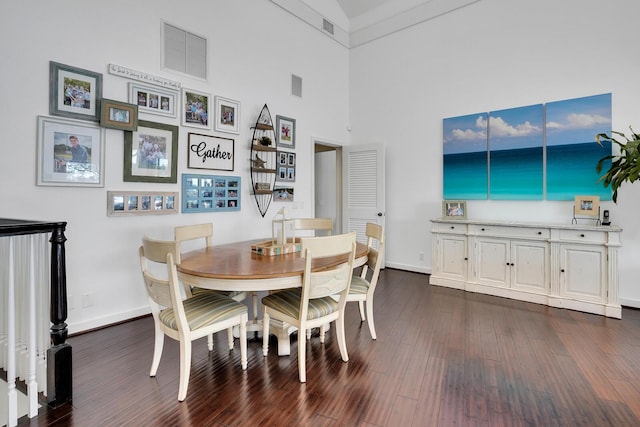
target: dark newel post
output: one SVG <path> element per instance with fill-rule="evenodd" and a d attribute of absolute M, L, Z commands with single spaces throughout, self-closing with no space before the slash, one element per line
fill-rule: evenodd
<path fill-rule="evenodd" d="M 50 331 L 52 345 L 47 352 L 47 397 L 49 406 L 56 407 L 72 401 L 72 349 L 70 344 L 66 343 L 68 331 L 65 321 L 67 317 L 66 271 L 65 248 L 64 244 L 66 240 L 64 233 L 66 222 L 56 226 L 52 233 L 50 241 L 51 245 L 51 292 L 50 319 L 53 324 Z"/>

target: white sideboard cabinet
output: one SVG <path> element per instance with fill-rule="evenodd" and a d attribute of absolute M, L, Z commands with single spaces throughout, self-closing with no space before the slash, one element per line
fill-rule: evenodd
<path fill-rule="evenodd" d="M 592 313 L 621 319 L 621 307 L 618 301 L 618 250 L 620 246 L 620 228 L 608 226 L 570 225 L 512 222 L 434 219 L 432 223 L 433 243 L 432 273 L 430 277 L 430 284 L 481 293 Z"/>

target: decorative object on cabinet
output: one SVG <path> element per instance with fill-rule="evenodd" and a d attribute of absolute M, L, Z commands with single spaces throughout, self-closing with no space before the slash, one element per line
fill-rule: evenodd
<path fill-rule="evenodd" d="M 177 192 L 123 191 L 107 191 L 107 216 L 151 215 L 178 214 L 179 196 Z"/>
<path fill-rule="evenodd" d="M 235 100 L 230 99 L 219 96 L 215 96 L 215 109 L 214 130 L 221 132 L 225 132 L 239 134 L 240 112 L 240 102 Z"/>
<path fill-rule="evenodd" d="M 278 165 L 277 163 L 278 171 L 276 177 L 276 181 L 285 182 L 294 182 L 296 174 L 296 154 L 288 152 L 278 151 L 277 153 Z"/>
<path fill-rule="evenodd" d="M 241 207 L 241 198 L 240 194 L 241 184 L 241 177 L 237 176 L 226 176 L 182 174 L 182 213 L 208 212 L 239 211 Z"/>
<path fill-rule="evenodd" d="M 68 65 L 50 61 L 50 73 L 49 88 L 50 92 L 49 103 L 49 114 L 99 122 L 100 117 L 100 110 L 99 105 L 102 95 L 102 74 Z"/>
<path fill-rule="evenodd" d="M 173 90 L 160 88 L 134 83 L 129 83 L 129 102 L 138 106 L 139 112 L 172 117 L 176 117 L 176 111 L 178 92 Z"/>
<path fill-rule="evenodd" d="M 578 219 L 583 218 L 592 219 L 596 219 L 596 225 L 600 225 L 600 217 L 599 196 L 575 196 L 575 199 L 573 209 L 573 213 L 572 224 L 576 224 Z"/>
<path fill-rule="evenodd" d="M 126 131 L 124 137 L 124 172 L 123 181 L 130 182 L 177 183 L 178 127 L 170 125 L 139 120 L 137 131 L 132 132 Z"/>
<path fill-rule="evenodd" d="M 629 127 L 631 134 L 630 138 L 622 132 L 612 131 L 610 136 L 603 133 L 596 135 L 596 142 L 602 146 L 614 143 L 619 146 L 619 154 L 613 155 L 608 155 L 600 159 L 597 164 L 596 171 L 598 174 L 605 168 L 607 169 L 606 173 L 598 180 L 606 187 L 610 186 L 613 191 L 612 200 L 617 203 L 618 188 L 625 182 L 632 183 L 640 179 L 638 171 L 640 160 L 640 134 L 635 132 Z M 626 141 L 624 144 L 612 137 L 618 135 L 624 137 Z"/>
<path fill-rule="evenodd" d="M 277 149 L 270 144 L 265 146 L 267 139 L 272 141 L 275 139 L 275 135 L 272 118 L 266 103 L 262 108 L 254 126 L 251 147 L 250 165 L 253 194 L 259 211 L 262 217 L 264 217 L 273 198 L 273 190 L 275 181 L 276 169 L 276 157 Z"/>
<path fill-rule="evenodd" d="M 148 73 L 134 70 L 114 64 L 109 64 L 108 69 L 109 74 L 117 75 L 126 78 L 139 81 L 158 86 L 167 89 L 171 89 L 176 91 L 181 88 L 181 82 L 170 80 L 160 76 L 152 75 Z"/>
<path fill-rule="evenodd" d="M 37 159 L 37 186 L 65 186 L 104 187 L 105 129 L 100 127 L 96 124 L 72 119 L 38 116 Z"/>
<path fill-rule="evenodd" d="M 431 220 L 433 237 L 431 284 L 514 299 L 556 307 L 575 310 L 617 318 L 621 318 L 622 311 L 618 298 L 618 257 L 621 229 L 616 227 L 577 225 L 522 223 L 496 221 L 444 220 Z"/>
<path fill-rule="evenodd" d="M 286 117 L 277 115 L 276 118 L 276 126 L 277 132 L 276 137 L 278 147 L 293 149 L 295 148 L 296 130 L 296 120 L 291 118 Z"/>
<path fill-rule="evenodd" d="M 101 103 L 100 124 L 102 127 L 122 130 L 133 131 L 137 130 L 138 114 L 138 105 L 125 103 L 118 101 L 102 98 Z"/>
<path fill-rule="evenodd" d="M 194 133 L 189 133 L 188 138 L 188 167 L 195 169 L 204 169 L 234 171 L 234 140 L 230 138 L 203 135 Z"/>
<path fill-rule="evenodd" d="M 207 129 L 211 129 L 209 117 L 211 109 L 211 95 L 203 92 L 183 88 L 182 93 L 182 125 L 187 126 Z"/>
<path fill-rule="evenodd" d="M 442 217 L 445 219 L 465 219 L 467 216 L 467 211 L 466 202 L 457 200 L 444 200 L 442 203 Z"/>

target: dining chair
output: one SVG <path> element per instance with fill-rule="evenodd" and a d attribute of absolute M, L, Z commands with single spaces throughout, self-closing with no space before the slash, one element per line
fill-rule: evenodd
<path fill-rule="evenodd" d="M 188 288 L 185 289 L 186 299 L 182 299 L 181 286 L 178 280 L 175 260 L 178 250 L 176 241 L 160 241 L 144 237 L 142 245 L 139 249 L 139 260 L 154 322 L 155 336 L 154 349 L 150 377 L 156 376 L 162 353 L 165 335 L 180 342 L 180 374 L 178 400 L 183 401 L 186 397 L 190 374 L 192 341 L 225 329 L 229 330 L 234 326 L 239 326 L 241 357 L 241 366 L 244 371 L 247 367 L 247 335 L 246 326 L 248 319 L 248 311 L 245 305 L 221 294 L 205 293 L 191 295 Z M 153 268 L 161 264 L 166 264 L 166 277 L 158 277 L 159 268 Z"/>
<path fill-rule="evenodd" d="M 183 244 L 187 242 L 192 247 L 198 247 L 191 243 L 196 242 L 200 240 L 204 240 L 205 248 L 213 246 L 213 227 L 212 223 L 203 223 L 199 224 L 193 224 L 174 227 L 174 239 L 177 243 L 176 264 L 179 265 L 181 261 L 181 256 L 184 252 L 183 248 Z M 195 287 L 190 287 L 192 295 L 196 295 L 200 293 L 216 293 L 228 296 L 239 302 L 245 300 L 247 296 L 246 292 L 240 291 L 225 291 L 211 290 Z M 233 336 L 232 331 L 228 332 L 229 347 L 233 348 Z M 209 351 L 213 345 L 213 336 L 209 335 L 208 340 Z M 254 297 L 254 316 L 257 316 L 257 297 Z"/>
<path fill-rule="evenodd" d="M 292 221 L 292 228 L 295 230 L 314 230 L 314 236 L 318 236 L 320 234 L 317 232 L 322 232 L 322 235 L 331 235 L 333 230 L 333 220 L 330 218 L 293 218 Z"/>
<path fill-rule="evenodd" d="M 346 362 L 348 358 L 344 328 L 344 312 L 352 274 L 356 248 L 355 238 L 357 234 L 353 233 L 331 236 L 301 238 L 301 252 L 305 262 L 301 288 L 288 289 L 274 292 L 262 298 L 263 310 L 263 356 L 268 356 L 269 325 L 271 317 L 298 328 L 299 333 L 313 327 L 317 327 L 335 321 L 335 329 L 342 360 Z M 306 382 L 306 340 L 298 338 L 298 359 L 299 381 Z M 315 259 L 334 257 L 333 265 L 316 271 L 312 269 Z M 323 344 L 325 336 L 321 334 L 320 340 Z M 331 295 L 339 295 L 338 300 L 334 299 Z"/>
<path fill-rule="evenodd" d="M 203 224 L 198 224 L 179 226 L 174 227 L 174 239 L 177 243 L 178 251 L 176 257 L 176 264 L 180 265 L 181 255 L 184 251 L 182 245 L 186 242 L 190 242 L 204 239 L 205 248 L 213 246 L 213 227 L 212 223 L 201 223 Z M 196 294 L 203 291 L 210 292 L 223 293 L 233 298 L 234 300 L 239 301 L 246 299 L 246 293 L 242 291 L 221 291 L 205 290 L 201 288 L 192 288 L 192 293 Z"/>
<path fill-rule="evenodd" d="M 362 321 L 367 320 L 372 339 L 377 339 L 374 322 L 373 310 L 374 302 L 373 298 L 381 267 L 384 251 L 384 228 L 378 224 L 372 223 L 366 223 L 366 230 L 368 253 L 367 261 L 362 267 L 360 275 L 353 275 L 351 281 L 347 302 L 358 301 L 360 316 Z M 366 304 L 366 317 L 365 314 L 365 302 Z"/>

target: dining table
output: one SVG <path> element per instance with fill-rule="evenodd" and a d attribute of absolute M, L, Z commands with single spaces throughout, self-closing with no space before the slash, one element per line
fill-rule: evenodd
<path fill-rule="evenodd" d="M 305 265 L 305 261 L 300 251 L 276 255 L 257 254 L 253 249 L 256 244 L 263 243 L 270 239 L 258 239 L 217 245 L 189 251 L 181 254 L 177 271 L 179 280 L 188 285 L 211 290 L 252 292 L 254 296 L 253 306 L 254 316 L 247 330 L 262 331 L 261 321 L 257 314 L 257 292 L 267 292 L 290 288 L 301 287 Z M 270 332 L 276 336 L 278 341 L 278 355 L 290 355 L 290 334 L 297 329 L 290 325 L 270 319 Z M 314 259 L 311 269 L 317 271 L 338 265 L 346 260 L 346 256 Z M 368 248 L 366 244 L 357 241 L 354 268 L 361 266 L 367 262 Z"/>

